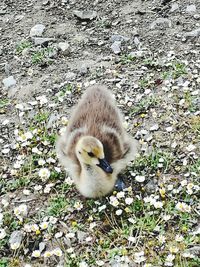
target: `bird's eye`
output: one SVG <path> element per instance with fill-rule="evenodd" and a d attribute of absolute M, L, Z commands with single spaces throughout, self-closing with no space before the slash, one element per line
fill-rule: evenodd
<path fill-rule="evenodd" d="M 94 157 L 94 154 L 92 152 L 88 152 L 88 154 L 90 157 Z"/>

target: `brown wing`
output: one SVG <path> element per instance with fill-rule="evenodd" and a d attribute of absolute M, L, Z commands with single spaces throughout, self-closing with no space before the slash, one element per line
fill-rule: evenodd
<path fill-rule="evenodd" d="M 104 147 L 104 152 L 107 160 L 111 163 L 121 158 L 125 152 L 125 148 L 123 146 L 123 140 L 124 130 L 122 126 L 120 113 L 117 108 L 115 104 L 109 91 L 103 87 L 95 86 L 95 87 L 88 89 L 79 103 L 72 114 L 69 124 L 67 128 L 69 134 L 75 130 L 81 128 L 86 127 L 87 130 L 86 135 L 90 135 L 95 137 L 99 139 L 102 143 Z M 102 130 L 104 126 L 112 129 L 117 132 L 117 135 L 109 132 L 105 134 Z M 81 135 L 74 138 L 72 148 L 76 142 Z M 69 148 L 70 156 L 75 156 L 73 151 Z"/>

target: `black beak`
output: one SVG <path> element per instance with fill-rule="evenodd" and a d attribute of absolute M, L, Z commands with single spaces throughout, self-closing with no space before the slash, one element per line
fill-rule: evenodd
<path fill-rule="evenodd" d="M 98 166 L 102 169 L 107 173 L 112 173 L 113 171 L 112 167 L 110 165 L 106 160 L 105 158 L 103 159 L 99 159 L 99 164 L 96 165 Z"/>

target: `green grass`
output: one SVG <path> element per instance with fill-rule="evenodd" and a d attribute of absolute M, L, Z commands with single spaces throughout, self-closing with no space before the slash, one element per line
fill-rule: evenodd
<path fill-rule="evenodd" d="M 123 64 L 127 64 L 135 61 L 136 59 L 136 57 L 132 56 L 129 54 L 125 55 L 122 55 L 120 58 L 120 62 Z"/>
<path fill-rule="evenodd" d="M 2 174 L 0 182 L 1 199 L 7 199 L 8 195 L 9 206 L 2 205 L 0 213 L 3 213 L 3 222 L 0 228 L 5 229 L 7 235 L 0 243 L 0 252 L 5 258 L 0 257 L 0 267 L 22 267 L 26 261 L 39 266 L 56 266 L 60 260 L 56 255 L 44 260 L 43 253 L 40 258 L 34 259 L 31 255 L 33 251 L 39 247 L 39 243 L 46 242 L 46 250 L 53 246 L 62 248 L 65 267 L 79 267 L 81 261 L 85 261 L 90 266 L 98 266 L 97 260 L 102 260 L 108 265 L 118 257 L 128 257 L 131 261 L 130 265 L 142 266 L 146 263 L 150 263 L 154 266 L 164 266 L 166 257 L 170 254 L 169 246 L 178 246 L 179 250 L 174 261 L 174 267 L 199 267 L 199 259 L 183 258 L 182 253 L 188 249 L 199 244 L 199 236 L 191 235 L 191 231 L 197 227 L 199 215 L 197 213 L 199 202 L 198 192 L 194 190 L 193 194 L 187 193 L 187 186 L 181 186 L 181 180 L 185 179 L 185 173 L 191 173 L 187 178 L 189 182 L 197 185 L 200 169 L 200 161 L 185 153 L 185 149 L 191 140 L 197 147 L 195 151 L 198 156 L 198 146 L 196 141 L 199 137 L 200 130 L 199 117 L 192 114 L 184 115 L 187 111 L 193 112 L 196 108 L 195 96 L 188 93 L 180 94 L 177 88 L 171 91 L 172 96 L 169 100 L 161 90 L 157 95 L 158 86 L 153 90 L 156 80 L 162 73 L 167 72 L 166 78 L 173 77 L 184 77 L 187 70 L 185 65 L 177 60 L 163 66 L 154 58 L 149 58 L 142 62 L 147 68 L 144 69 L 144 76 L 140 78 L 138 92 L 144 92 L 145 88 L 152 88 L 152 95 L 144 96 L 139 103 L 134 103 L 134 108 L 129 110 L 130 124 L 139 125 L 139 129 L 152 123 L 152 107 L 157 122 L 160 126 L 159 131 L 152 134 L 152 141 L 148 143 L 150 154 L 141 154 L 124 172 L 131 187 L 124 191 L 124 196 L 118 199 L 117 206 L 112 205 L 110 195 L 99 199 L 83 199 L 73 185 L 67 184 L 64 167 L 60 172 L 54 168 L 59 166 L 55 151 L 55 137 L 61 126 L 56 122 L 52 129 L 46 129 L 52 109 L 47 106 L 34 106 L 30 114 L 27 110 L 24 117 L 24 124 L 16 124 L 15 128 L 21 133 L 29 131 L 34 131 L 33 137 L 26 146 L 19 142 L 19 147 L 13 150 L 10 159 L 5 156 L 4 162 L 8 163 Z M 15 251 L 10 250 L 8 241 L 13 231 L 24 229 L 24 224 L 37 224 L 39 228 L 44 219 L 48 221 L 48 227 L 37 232 L 33 231 L 25 233 L 20 248 Z M 170 136 L 178 143 L 177 149 L 172 149 L 169 145 L 164 146 L 159 134 L 166 136 L 165 128 L 170 120 L 174 120 L 170 110 L 174 112 L 177 125 L 181 125 L 176 132 L 171 132 Z M 26 201 L 28 213 L 20 223 L 13 209 L 22 203 L 14 200 L 14 196 L 24 199 L 31 197 L 23 195 L 24 189 L 30 189 L 32 198 L 38 197 L 38 201 Z M 78 83 L 74 82 L 70 84 L 65 84 L 56 95 L 50 93 L 48 99 L 55 102 L 60 97 L 62 101 L 66 94 L 77 93 Z M 140 64 L 135 59 L 125 55 L 120 56 L 113 73 L 122 75 L 124 67 L 120 70 L 120 64 L 125 64 L 132 70 Z M 145 184 L 129 179 L 133 171 L 137 175 L 144 175 L 147 181 L 154 179 L 153 188 L 149 189 Z M 34 53 L 35 65 L 48 60 L 48 49 L 41 49 Z M 10 174 L 19 155 L 26 158 L 15 176 Z M 144 250 L 146 261 L 140 264 L 134 263 L 134 253 Z M 191 210 L 190 214 L 176 209 L 177 202 L 183 202 L 190 205 Z M 47 168 L 50 172 L 50 177 L 44 181 L 38 176 L 40 168 Z M 89 78 L 98 77 L 104 77 L 104 69 L 95 69 Z M 6 107 L 10 102 L 6 98 L 0 101 L 0 107 Z M 149 197 L 159 202 L 160 207 L 147 202 Z M 50 193 L 43 191 L 49 183 L 53 183 Z M 73 233 L 75 237 L 70 237 L 70 241 L 66 245 L 66 237 L 67 233 Z M 182 155 L 188 159 L 188 165 L 182 166 Z M 176 234 L 182 235 L 184 239 L 180 242 L 175 241 Z M 162 246 L 158 235 L 162 235 L 167 239 Z M 32 153 L 33 147 L 39 148 L 42 154 Z M 179 106 L 180 97 L 184 97 L 185 105 Z M 66 251 L 70 246 L 74 248 L 74 255 Z M 38 163 L 38 159 L 44 159 L 45 163 L 41 167 Z M 167 100 L 174 109 L 165 110 L 168 104 Z M 130 128 L 130 132 L 134 135 L 138 129 Z M 54 234 L 62 232 L 62 237 L 56 238 Z M 110 193 L 113 198 L 117 197 L 117 192 Z M 164 215 L 170 215 L 169 219 L 164 220 Z M 35 190 L 35 186 L 40 186 L 40 191 Z M 127 198 L 131 199 L 132 203 L 125 202 Z M 12 127 L 9 134 L 14 136 Z M 137 241 L 131 242 L 130 236 Z M 145 113 L 145 117 L 136 115 Z M 48 161 L 51 157 L 57 161 Z M 165 192 L 161 195 L 161 188 Z M 153 70 L 158 73 L 149 73 Z M 31 116 L 34 110 L 35 117 Z M 56 108 L 61 109 L 60 104 Z M 125 104 L 122 108 L 126 109 Z"/>
<path fill-rule="evenodd" d="M 3 258 L 1 259 L 0 260 L 0 267 L 8 267 L 9 262 L 8 259 L 4 258 Z"/>
<path fill-rule="evenodd" d="M 135 115 L 147 112 L 149 108 L 155 107 L 159 104 L 160 100 L 156 97 L 152 96 L 148 97 L 147 97 L 143 99 L 138 103 L 134 106 L 134 108 L 130 110 L 131 115 Z"/>
<path fill-rule="evenodd" d="M 16 48 L 16 52 L 17 54 L 21 54 L 22 53 L 24 49 L 29 48 L 33 47 L 32 46 L 32 44 L 28 41 L 23 41 L 19 43 Z"/>
<path fill-rule="evenodd" d="M 184 63 L 176 61 L 173 62 L 167 66 L 167 69 L 162 73 L 162 77 L 164 80 L 167 79 L 171 78 L 176 79 L 187 74 L 187 72 L 186 65 Z"/>
<path fill-rule="evenodd" d="M 171 162 L 172 162 L 173 158 L 169 153 L 165 153 L 154 149 L 151 153 L 150 155 L 144 155 L 137 158 L 136 159 L 133 164 L 133 167 L 135 171 L 137 171 L 136 170 L 140 172 L 144 170 L 150 172 L 155 172 L 159 169 L 159 170 L 162 169 L 163 172 L 165 172 L 169 170 Z M 163 162 L 160 162 L 164 165 L 163 166 L 162 168 L 159 168 L 158 165 L 160 163 L 159 161 L 162 157 Z"/>
<path fill-rule="evenodd" d="M 34 116 L 34 120 L 36 123 L 47 122 L 48 119 L 50 114 L 48 113 L 50 112 L 40 112 L 42 113 L 38 113 Z"/>
<path fill-rule="evenodd" d="M 53 51 L 53 48 L 41 48 L 41 49 L 37 51 L 32 54 L 32 59 L 31 57 L 32 64 L 41 64 L 47 62 L 45 63 L 50 63 L 52 61 L 49 57 L 49 53 Z"/>
<path fill-rule="evenodd" d="M 0 108 L 4 108 L 5 107 L 9 104 L 10 100 L 5 98 L 6 99 L 0 99 Z"/>
<path fill-rule="evenodd" d="M 0 185 L 1 191 L 2 193 L 6 193 L 7 192 L 16 190 L 22 188 L 26 186 L 30 183 L 30 178 L 26 176 L 22 177 L 14 177 L 16 178 L 8 181 L 5 181 L 5 179 L 1 179 L 0 177 L 0 181 L 1 187 Z M 27 169 L 30 170 L 30 168 Z"/>
<path fill-rule="evenodd" d="M 49 205 L 47 209 L 47 214 L 53 216 L 59 216 L 63 214 L 64 213 L 66 213 L 66 209 L 69 204 L 67 200 L 66 196 L 58 196 L 53 198 L 52 198 L 49 203 Z"/>
<path fill-rule="evenodd" d="M 189 165 L 188 167 L 188 171 L 193 172 L 194 172 L 198 175 L 200 175 L 200 159 L 197 159 L 194 163 Z"/>
<path fill-rule="evenodd" d="M 191 127 L 192 130 L 197 133 L 197 136 L 200 136 L 200 116 L 193 116 L 189 121 L 189 123 Z"/>
<path fill-rule="evenodd" d="M 110 21 L 106 19 L 100 19 L 102 20 L 98 20 L 96 24 L 98 28 L 111 28 L 112 24 L 111 21 Z"/>

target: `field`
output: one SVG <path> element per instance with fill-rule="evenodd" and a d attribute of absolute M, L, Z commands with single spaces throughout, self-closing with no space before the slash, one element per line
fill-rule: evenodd
<path fill-rule="evenodd" d="M 1 154 L 0 181 L 0 267 L 95 267 L 99 266 L 112 267 L 200 267 L 200 262 L 200 117 L 200 3 L 183 0 L 179 2 L 169 1 L 130 1 L 126 0 L 88 1 L 47 0 L 43 1 L 11 1 L 3 0 L 0 4 L 0 57 L 0 78 L 2 88 L 0 92 Z M 139 141 L 140 149 L 137 158 L 129 164 L 122 174 L 127 186 L 123 191 L 115 191 L 109 196 L 99 199 L 84 199 L 77 191 L 72 180 L 59 164 L 55 150 L 56 136 L 61 133 L 68 123 L 71 110 L 86 89 L 93 84 L 105 84 L 113 93 L 120 109 L 124 115 L 124 128 Z M 32 28 L 39 24 L 39 29 Z"/>

